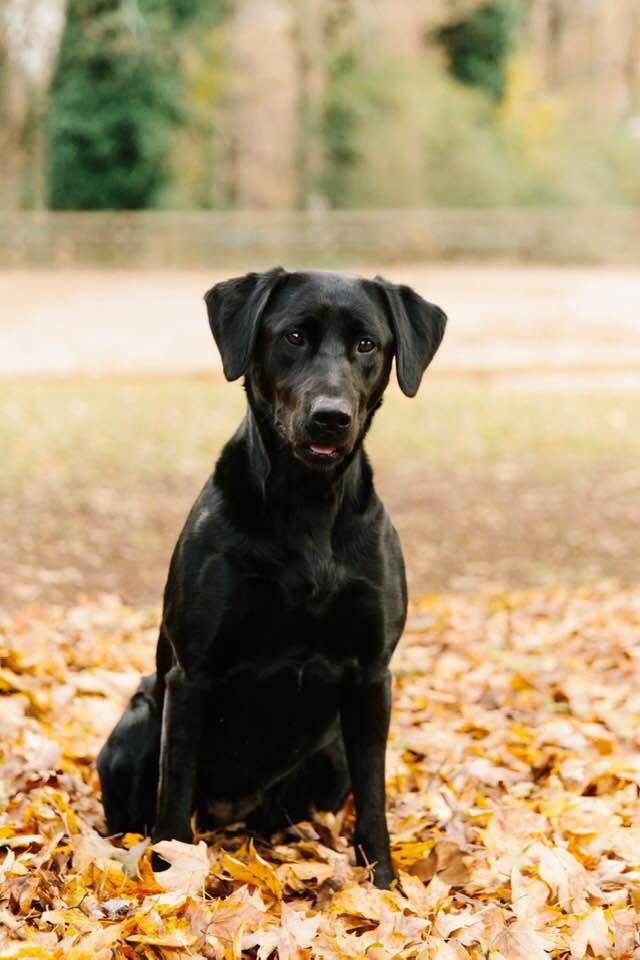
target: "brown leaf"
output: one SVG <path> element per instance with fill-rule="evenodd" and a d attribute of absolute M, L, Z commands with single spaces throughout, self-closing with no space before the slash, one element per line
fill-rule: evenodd
<path fill-rule="evenodd" d="M 469 871 L 464 857 L 458 845 L 449 841 L 443 840 L 437 842 L 435 846 L 426 859 L 419 861 L 408 868 L 408 872 L 416 876 L 424 882 L 430 880 L 436 873 L 443 882 L 453 886 L 462 886 L 469 878 Z"/>
<path fill-rule="evenodd" d="M 223 851 L 220 858 L 220 864 L 228 875 L 234 879 L 267 890 L 279 900 L 282 899 L 282 886 L 273 867 L 257 854 L 252 841 L 249 846 L 249 853 L 247 862 L 245 863 Z"/>
<path fill-rule="evenodd" d="M 277 869 L 277 874 L 284 883 L 292 890 L 300 892 L 304 891 L 307 886 L 321 884 L 334 876 L 333 867 L 329 864 L 311 861 L 295 861 L 284 864 Z"/>
<path fill-rule="evenodd" d="M 0 617 L 0 667 L 5 690 L 0 721 L 1 789 L 6 815 L 0 826 L 0 956 L 108 960 L 114 955 L 239 960 L 247 949 L 309 960 L 466 960 L 477 953 L 499 960 L 532 960 L 571 951 L 573 957 L 601 954 L 625 960 L 637 949 L 637 876 L 640 853 L 640 762 L 636 723 L 640 710 L 640 591 L 552 591 L 435 597 L 419 603 L 420 632 L 405 635 L 394 657 L 394 700 L 387 766 L 388 819 L 400 887 L 391 891 L 378 891 L 352 859 L 353 804 L 288 829 L 285 843 L 256 851 L 238 826 L 209 834 L 206 856 L 187 844 L 188 855 L 197 857 L 198 883 L 190 866 L 174 891 L 162 891 L 172 871 L 153 876 L 147 842 L 135 834 L 107 840 L 93 758 L 120 713 L 124 682 L 151 668 L 157 614 L 130 610 L 112 598 Z"/>

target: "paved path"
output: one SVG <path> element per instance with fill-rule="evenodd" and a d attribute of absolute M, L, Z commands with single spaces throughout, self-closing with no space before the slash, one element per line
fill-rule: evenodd
<path fill-rule="evenodd" d="M 405 266 L 384 269 L 388 278 L 414 285 L 423 295 L 443 305 L 451 319 L 445 346 L 435 361 L 440 372 L 534 371 L 547 375 L 556 372 L 603 372 L 628 378 L 632 385 L 640 368 L 640 268 L 569 267 L 565 268 L 497 265 L 440 264 L 427 267 Z M 220 364 L 209 333 L 201 294 L 224 274 L 205 272 L 50 271 L 0 271 L 0 376 L 43 374 L 96 374 L 112 372 L 205 372 Z"/>

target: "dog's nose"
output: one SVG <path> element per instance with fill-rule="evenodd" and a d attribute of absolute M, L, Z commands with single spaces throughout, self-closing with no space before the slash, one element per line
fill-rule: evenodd
<path fill-rule="evenodd" d="M 328 431 L 334 433 L 344 432 L 351 426 L 352 418 L 346 406 L 335 401 L 321 402 L 315 405 L 311 413 L 311 422 L 313 427 L 324 432 Z"/>

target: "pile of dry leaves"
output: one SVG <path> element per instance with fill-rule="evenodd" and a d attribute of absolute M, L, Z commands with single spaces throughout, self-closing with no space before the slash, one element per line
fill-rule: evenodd
<path fill-rule="evenodd" d="M 542 960 L 547 957 L 640 957 L 640 592 L 587 594 L 559 592 L 428 598 L 414 606 L 409 630 L 395 658 L 395 704 L 388 756 L 389 817 L 400 888 L 386 893 L 372 888 L 365 870 L 354 867 L 348 837 L 352 822 L 351 810 L 298 825 L 269 845 L 252 841 L 238 829 L 208 836 L 195 847 L 173 842 L 161 846 L 172 869 L 154 877 L 147 840 L 136 835 L 105 839 L 94 764 L 95 754 L 139 676 L 151 664 L 157 613 L 133 611 L 108 598 L 69 609 L 30 610 L 0 622 L 0 958 L 226 958 L 339 958 L 459 960 L 467 958 Z"/>

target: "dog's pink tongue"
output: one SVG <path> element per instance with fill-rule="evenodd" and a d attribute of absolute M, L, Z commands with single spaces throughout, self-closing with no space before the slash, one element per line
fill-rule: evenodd
<path fill-rule="evenodd" d="M 328 455 L 332 454 L 335 450 L 335 446 L 327 446 L 315 444 L 311 444 L 310 449 L 315 453 L 319 454 Z"/>

